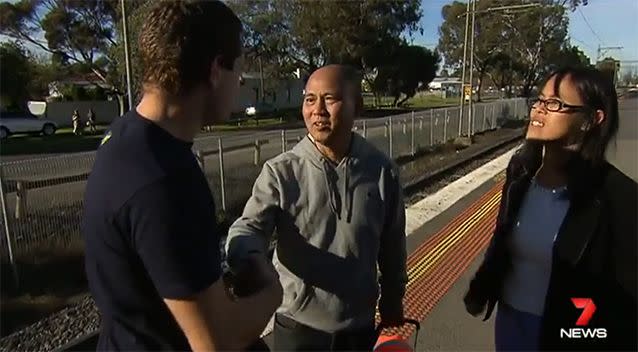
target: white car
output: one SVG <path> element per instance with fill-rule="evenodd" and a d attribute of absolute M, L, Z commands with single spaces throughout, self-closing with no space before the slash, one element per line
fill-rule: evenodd
<path fill-rule="evenodd" d="M 10 134 L 27 133 L 42 134 L 46 136 L 54 135 L 58 127 L 57 124 L 50 120 L 39 118 L 33 114 L 22 112 L 2 112 L 0 115 L 0 138 L 3 139 L 7 138 Z"/>
<path fill-rule="evenodd" d="M 266 103 L 257 103 L 256 105 L 250 106 L 245 109 L 245 115 L 251 117 L 255 117 L 259 118 L 263 117 L 267 117 L 277 112 L 277 108 L 270 104 Z"/>

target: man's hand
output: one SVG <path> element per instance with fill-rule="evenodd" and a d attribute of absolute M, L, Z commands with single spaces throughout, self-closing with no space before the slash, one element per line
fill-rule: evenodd
<path fill-rule="evenodd" d="M 381 315 L 381 322 L 380 324 L 384 327 L 393 327 L 402 326 L 404 323 L 404 318 L 402 310 L 400 311 L 392 312 L 388 312 L 384 314 Z"/>
<path fill-rule="evenodd" d="M 233 293 L 238 297 L 246 297 L 254 294 L 278 282 L 278 275 L 271 262 L 268 261 L 266 257 L 260 254 L 247 256 L 239 265 L 231 269 L 231 279 L 229 280 L 233 288 Z"/>

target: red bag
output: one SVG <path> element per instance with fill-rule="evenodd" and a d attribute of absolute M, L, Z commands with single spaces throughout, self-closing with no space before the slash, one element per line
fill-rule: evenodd
<path fill-rule="evenodd" d="M 380 325 L 377 328 L 377 333 L 378 339 L 374 347 L 373 352 L 412 352 L 416 351 L 416 347 L 419 329 L 420 329 L 420 325 L 419 321 L 412 319 L 405 319 L 403 323 L 406 324 L 406 323 L 414 325 L 416 329 L 414 343 L 414 347 L 409 344 L 405 339 L 398 335 L 380 335 L 381 331 L 383 330 L 384 326 Z"/>

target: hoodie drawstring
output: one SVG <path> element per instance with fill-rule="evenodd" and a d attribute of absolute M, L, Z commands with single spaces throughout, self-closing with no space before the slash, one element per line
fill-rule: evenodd
<path fill-rule="evenodd" d="M 346 221 L 349 222 L 351 221 L 351 198 L 349 192 L 349 176 L 350 158 L 346 157 L 344 176 L 344 195 L 345 199 L 346 215 Z"/>
<path fill-rule="evenodd" d="M 330 206 L 333 212 L 341 219 L 341 213 L 342 211 L 341 202 L 339 201 L 338 188 L 330 176 L 332 171 L 328 161 L 323 158 L 323 166 L 324 178 L 329 194 Z M 344 168 L 345 166 L 344 174 L 343 189 L 345 212 L 345 218 L 350 223 L 352 214 L 352 201 L 349 190 L 349 170 L 351 162 L 351 158 L 346 158 Z"/>
<path fill-rule="evenodd" d="M 323 165 L 323 170 L 324 178 L 329 195 L 329 201 L 331 209 L 338 217 L 340 212 L 336 203 L 336 198 L 335 191 L 333 186 L 333 182 L 331 181 L 329 173 L 330 173 L 330 167 L 326 159 L 322 159 Z"/>

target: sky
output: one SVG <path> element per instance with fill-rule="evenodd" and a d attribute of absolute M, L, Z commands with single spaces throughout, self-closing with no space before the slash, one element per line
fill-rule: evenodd
<path fill-rule="evenodd" d="M 608 50 L 603 57 L 612 56 L 619 60 L 638 60 L 638 4 L 638 0 L 589 0 L 587 6 L 581 6 L 573 12 L 569 12 L 569 35 L 573 44 L 579 47 L 590 59 L 592 63 L 596 61 L 598 46 L 605 47 L 624 47 L 620 50 Z M 452 2 L 452 0 L 422 0 L 421 7 L 423 11 L 421 22 L 423 29 L 423 35 L 414 34 L 414 43 L 431 49 L 435 47 L 438 42 L 438 28 L 442 22 L 441 10 L 443 6 Z M 638 62 L 631 65 L 638 66 Z"/>
<path fill-rule="evenodd" d="M 602 53 L 601 57 L 612 56 L 619 60 L 638 60 L 638 4 L 638 0 L 589 0 L 587 6 L 581 6 L 576 10 L 569 13 L 569 33 L 573 45 L 577 45 L 590 59 L 594 63 L 597 58 L 597 47 L 624 47 L 619 50 L 608 50 Z M 431 49 L 435 48 L 438 42 L 438 28 L 442 22 L 441 9 L 445 5 L 450 3 L 454 0 L 421 0 L 421 7 L 423 11 L 423 16 L 420 22 L 423 29 L 423 34 L 416 33 L 413 38 L 415 44 L 424 46 Z M 638 69 L 638 62 L 630 64 Z M 0 40 L 6 40 L 5 36 L 0 36 Z M 13 2 L 18 0 L 9 0 Z"/>

